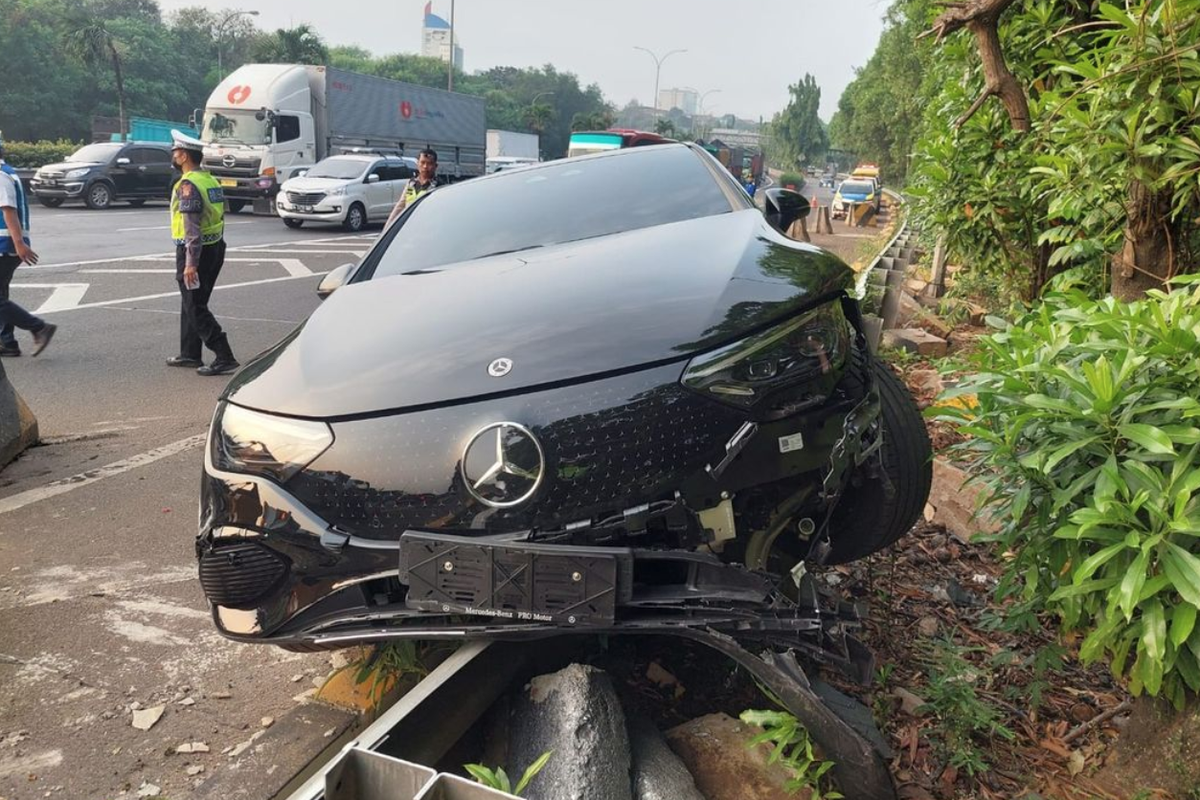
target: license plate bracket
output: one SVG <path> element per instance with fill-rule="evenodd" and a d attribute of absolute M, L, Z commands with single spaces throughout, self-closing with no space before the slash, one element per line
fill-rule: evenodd
<path fill-rule="evenodd" d="M 629 549 L 486 542 L 472 537 L 406 532 L 400 540 L 400 580 L 408 586 L 406 606 L 420 611 L 470 614 L 527 623 L 562 624 L 576 626 L 602 626 L 614 622 L 617 605 L 631 596 L 633 556 Z"/>
<path fill-rule="evenodd" d="M 220 179 L 219 184 L 223 187 L 237 187 L 237 181 L 233 179 Z"/>

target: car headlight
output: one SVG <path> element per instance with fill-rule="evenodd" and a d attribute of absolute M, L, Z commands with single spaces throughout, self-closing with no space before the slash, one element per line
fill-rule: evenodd
<path fill-rule="evenodd" d="M 346 186 L 340 186 L 338 187 L 334 187 L 326 191 L 326 195 L 331 197 L 336 196 L 343 196 L 346 192 Z"/>
<path fill-rule="evenodd" d="M 81 168 L 68 171 L 63 178 L 67 179 L 71 179 L 83 177 L 91 170 L 87 168 Z"/>
<path fill-rule="evenodd" d="M 685 386 L 726 403 L 748 409 L 764 409 L 772 415 L 783 415 L 823 400 L 836 384 L 851 345 L 850 328 L 838 299 L 766 330 L 692 359 L 684 370 L 682 381 Z"/>
<path fill-rule="evenodd" d="M 334 441 L 332 430 L 326 423 L 276 416 L 250 410 L 225 402 L 214 421 L 210 444 L 213 464 L 221 470 L 262 475 L 283 483 L 320 456 Z"/>

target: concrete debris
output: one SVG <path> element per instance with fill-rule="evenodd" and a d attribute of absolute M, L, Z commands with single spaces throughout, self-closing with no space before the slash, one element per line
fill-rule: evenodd
<path fill-rule="evenodd" d="M 706 800 L 696 787 L 693 777 L 684 764 L 668 746 L 664 737 L 649 719 L 640 716 L 629 719 L 628 730 L 630 741 L 634 800 Z"/>
<path fill-rule="evenodd" d="M 274 718 L 269 716 L 264 716 L 260 721 L 262 727 L 267 728 L 271 727 L 274 723 Z"/>
<path fill-rule="evenodd" d="M 193 697 L 186 697 L 179 701 L 178 700 L 178 704 L 184 706 L 191 706 L 195 705 L 196 701 Z"/>
<path fill-rule="evenodd" d="M 178 754 L 205 753 L 210 752 L 210 749 L 206 743 L 202 742 L 191 742 L 182 744 L 176 747 L 174 752 Z"/>
<path fill-rule="evenodd" d="M 925 712 L 920 709 L 926 705 L 926 701 L 913 693 L 901 687 L 897 687 L 892 690 L 892 695 L 901 701 L 901 710 L 906 714 L 919 717 L 925 716 Z"/>
<path fill-rule="evenodd" d="M 671 748 L 689 769 L 699 790 L 707 800 L 795 800 L 796 795 L 788 793 L 784 788 L 791 775 L 781 763 L 767 764 L 771 749 L 765 745 L 754 748 L 747 748 L 748 740 L 762 731 L 721 713 L 695 718 L 668 731 L 666 737 Z"/>
<path fill-rule="evenodd" d="M 137 729 L 145 731 L 149 730 L 157 723 L 164 713 L 165 706 L 159 705 L 147 709 L 135 710 L 133 713 L 132 726 Z"/>
<path fill-rule="evenodd" d="M 883 331 L 883 346 L 908 350 L 917 354 L 930 357 L 944 357 L 948 351 L 948 344 L 945 340 L 918 328 L 905 328 Z"/>
<path fill-rule="evenodd" d="M 652 661 L 648 666 L 646 673 L 646 677 L 650 682 L 663 687 L 670 687 L 675 685 L 679 682 L 676 677 L 664 668 L 656 661 Z"/>
<path fill-rule="evenodd" d="M 143 781 L 138 790 L 137 795 L 139 797 L 157 797 L 161 791 L 160 787 L 147 781 Z"/>
<path fill-rule="evenodd" d="M 131 711 L 137 711 L 142 709 L 141 703 L 137 701 L 133 701 L 129 707 Z"/>
<path fill-rule="evenodd" d="M 253 746 L 256 741 L 265 733 L 265 730 L 259 730 L 248 739 L 233 747 L 229 754 L 229 758 L 236 758 Z"/>
<path fill-rule="evenodd" d="M 573 664 L 556 673 L 536 677 L 512 701 L 509 763 L 517 775 L 546 751 L 554 751 L 546 767 L 527 787 L 526 797 L 537 800 L 632 800 L 630 773 L 630 748 L 623 710 L 608 675 L 593 667 Z"/>
<path fill-rule="evenodd" d="M 301 681 L 304 677 L 304 673 L 299 673 L 291 677 L 291 682 L 295 683 Z"/>
<path fill-rule="evenodd" d="M 933 616 L 924 616 L 917 622 L 918 630 L 923 637 L 930 638 L 936 635 L 940 626 L 939 620 Z"/>
<path fill-rule="evenodd" d="M 293 701 L 300 703 L 304 703 L 312 701 L 318 690 L 315 688 L 311 688 L 293 697 Z"/>
<path fill-rule="evenodd" d="M 215 699 L 232 699 L 232 694 L 226 691 L 216 691 L 211 696 Z"/>
<path fill-rule="evenodd" d="M 202 765 L 192 765 L 187 767 L 185 771 L 188 776 L 195 776 L 203 772 L 206 768 Z"/>

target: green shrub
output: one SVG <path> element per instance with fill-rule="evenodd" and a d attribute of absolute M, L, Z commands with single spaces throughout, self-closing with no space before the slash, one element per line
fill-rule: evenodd
<path fill-rule="evenodd" d="M 1127 679 L 1131 693 L 1163 694 L 1178 706 L 1184 702 L 1186 690 L 1200 691 L 1200 628 L 1195 625 L 1200 602 L 1200 294 L 1200 277 L 1186 276 L 1172 293 L 1153 292 L 1143 301 L 1092 300 L 1079 291 L 1056 293 L 1012 324 L 988 320 L 1002 330 L 982 339 L 974 367 L 979 375 L 953 393 L 977 395 L 978 407 L 937 409 L 939 418 L 954 419 L 971 439 L 955 448 L 982 486 L 988 507 L 1003 526 L 997 537 L 1009 554 L 999 592 L 1015 601 L 1016 618 L 1046 610 L 1057 616 L 1063 630 L 1084 633 L 1078 654 L 1084 663 L 1105 659 L 1118 679 Z"/>
<path fill-rule="evenodd" d="M 791 172 L 783 172 L 778 181 L 779 186 L 786 188 L 790 185 L 794 187 L 795 191 L 801 191 L 806 183 L 805 177 L 799 173 Z"/>
<path fill-rule="evenodd" d="M 82 142 L 73 142 L 66 140 L 51 141 L 47 140 L 33 142 L 7 141 L 4 145 L 4 160 L 15 168 L 23 168 L 32 169 L 53 163 L 60 162 L 84 145 Z"/>

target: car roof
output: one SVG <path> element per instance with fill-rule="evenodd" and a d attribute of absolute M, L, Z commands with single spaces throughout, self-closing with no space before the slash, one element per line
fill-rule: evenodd
<path fill-rule="evenodd" d="M 520 173 L 527 176 L 530 171 L 556 167 L 568 162 L 572 163 L 599 159 L 629 157 L 651 157 L 646 154 L 682 149 L 704 152 L 697 146 L 689 143 L 670 142 L 651 146 L 619 148 L 585 155 L 535 162 L 522 167 Z M 504 170 L 475 178 L 471 178 L 471 182 L 495 179 L 504 174 Z"/>

